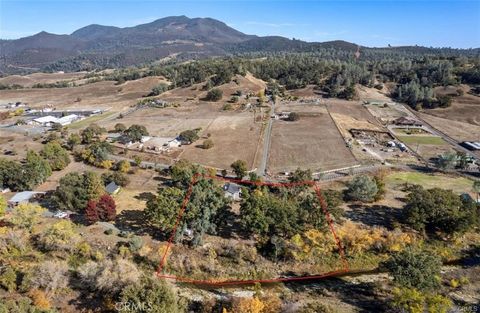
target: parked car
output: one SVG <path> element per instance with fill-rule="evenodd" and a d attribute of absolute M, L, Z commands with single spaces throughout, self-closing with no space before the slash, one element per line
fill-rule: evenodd
<path fill-rule="evenodd" d="M 61 211 L 56 212 L 53 216 L 55 218 L 61 219 L 65 219 L 69 217 L 69 214 L 65 212 Z"/>

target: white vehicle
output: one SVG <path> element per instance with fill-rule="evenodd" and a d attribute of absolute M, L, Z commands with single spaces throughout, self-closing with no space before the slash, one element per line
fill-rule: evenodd
<path fill-rule="evenodd" d="M 56 213 L 52 216 L 55 218 L 61 219 L 68 218 L 69 214 L 68 216 L 68 213 L 60 211 Z"/>

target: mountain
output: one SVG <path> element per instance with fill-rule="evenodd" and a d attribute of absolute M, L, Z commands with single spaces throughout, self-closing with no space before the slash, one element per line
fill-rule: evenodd
<path fill-rule="evenodd" d="M 149 23 L 123 28 L 93 24 L 79 29 L 68 35 L 58 35 L 42 32 L 35 35 L 15 40 L 0 40 L 0 72 L 7 73 L 21 72 L 31 70 L 77 70 L 82 68 L 113 67 L 131 65 L 158 60 L 173 54 L 186 57 L 224 55 L 226 46 L 241 43 L 258 37 L 241 33 L 222 22 L 211 18 L 189 18 L 185 16 L 172 16 L 159 19 Z"/>
<path fill-rule="evenodd" d="M 355 52 L 359 47 L 355 44 L 340 40 L 325 42 L 309 42 L 277 36 L 268 36 L 262 37 L 244 34 L 220 21 L 210 18 L 189 18 L 185 16 L 171 16 L 136 26 L 124 28 L 94 24 L 83 27 L 68 35 L 60 35 L 43 32 L 27 37 L 14 40 L 0 40 L 0 75 L 15 74 L 37 71 L 69 71 L 88 70 L 100 68 L 115 68 L 149 63 L 173 56 L 179 61 L 214 56 L 248 53 L 297 52 L 314 52 L 327 49 L 341 50 L 348 53 Z M 371 50 L 389 52 L 393 51 L 430 53 L 437 49 L 414 46 L 410 47 L 384 48 L 371 48 L 362 47 L 362 51 Z"/>

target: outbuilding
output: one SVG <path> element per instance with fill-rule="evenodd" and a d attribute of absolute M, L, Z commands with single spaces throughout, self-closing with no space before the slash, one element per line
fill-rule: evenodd
<path fill-rule="evenodd" d="M 108 194 L 113 195 L 117 194 L 120 191 L 121 187 L 116 184 L 116 183 L 112 181 L 113 182 L 111 182 L 105 186 L 105 189 Z"/>

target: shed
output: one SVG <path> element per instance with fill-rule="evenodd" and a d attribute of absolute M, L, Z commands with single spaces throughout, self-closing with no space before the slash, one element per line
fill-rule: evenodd
<path fill-rule="evenodd" d="M 40 194 L 45 194 L 44 192 L 26 191 L 22 191 L 24 192 L 19 192 L 14 195 L 8 202 L 9 205 L 12 206 L 17 206 L 17 205 L 22 203 L 26 203 L 30 202 L 30 200 Z"/>
<path fill-rule="evenodd" d="M 117 194 L 120 190 L 121 187 L 117 185 L 113 180 L 112 182 L 111 182 L 105 186 L 105 189 L 108 194 L 113 195 Z"/>

